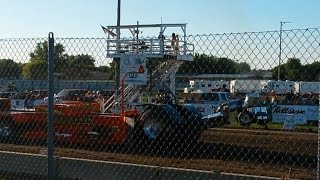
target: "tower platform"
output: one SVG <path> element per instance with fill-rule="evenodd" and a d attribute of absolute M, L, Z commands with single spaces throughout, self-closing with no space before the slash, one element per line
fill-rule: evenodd
<path fill-rule="evenodd" d="M 108 26 L 107 27 L 111 34 L 108 34 L 107 43 L 107 58 L 120 58 L 121 54 L 126 53 L 144 53 L 147 59 L 173 59 L 185 61 L 193 61 L 194 49 L 194 45 L 187 42 L 186 29 L 186 24 L 157 24 L 139 25 L 137 22 L 137 25 Z M 130 37 L 122 38 L 113 32 L 121 32 L 122 31 L 129 31 L 132 36 Z M 145 37 L 141 36 L 141 32 L 144 32 L 144 29 L 149 29 L 145 31 L 157 32 L 158 34 L 153 35 L 149 35 Z M 175 38 L 171 34 L 165 34 L 165 32 L 169 27 L 179 32 L 172 32 L 175 34 Z"/>

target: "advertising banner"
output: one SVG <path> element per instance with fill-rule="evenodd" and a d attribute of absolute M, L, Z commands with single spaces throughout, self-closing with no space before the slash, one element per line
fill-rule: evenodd
<path fill-rule="evenodd" d="M 318 121 L 319 119 L 319 106 L 303 105 L 274 105 L 272 111 L 272 118 L 273 122 L 283 122 L 289 119 L 290 117 L 295 123 L 296 124 L 306 124 L 307 122 L 307 120 L 312 121 Z"/>
<path fill-rule="evenodd" d="M 124 84 L 144 85 L 148 84 L 147 83 L 147 77 L 146 58 L 144 54 L 121 54 L 120 61 L 120 81 L 124 80 Z"/>

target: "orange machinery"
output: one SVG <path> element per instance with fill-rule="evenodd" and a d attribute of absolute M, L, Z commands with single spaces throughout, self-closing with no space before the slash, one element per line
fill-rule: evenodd
<path fill-rule="evenodd" d="M 54 123 L 55 141 L 57 142 L 81 144 L 90 144 L 97 143 L 102 145 L 115 144 L 120 144 L 124 143 L 127 137 L 128 129 L 128 123 L 126 122 L 127 116 L 135 117 L 139 115 L 138 111 L 134 110 L 125 111 L 119 114 L 104 113 L 100 113 L 100 107 L 99 103 L 92 101 L 94 102 L 71 101 L 71 102 L 62 103 L 54 105 Z M 47 104 L 38 106 L 32 111 L 13 111 L 10 106 L 10 99 L 6 98 L 2 98 L 0 101 L 0 138 L 5 139 L 41 140 L 47 140 L 48 108 Z"/>

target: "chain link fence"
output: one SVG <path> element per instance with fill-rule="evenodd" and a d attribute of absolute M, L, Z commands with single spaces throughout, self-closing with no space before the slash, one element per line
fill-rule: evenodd
<path fill-rule="evenodd" d="M 143 85 L 127 84 L 126 78 L 134 78 L 139 75 L 130 72 L 122 76 L 120 71 L 122 56 L 113 58 L 107 57 L 109 45 L 107 38 L 55 38 L 54 48 L 53 89 L 49 89 L 48 72 L 48 48 L 48 38 L 0 39 L 0 104 L 1 108 L 0 119 L 0 179 L 20 178 L 25 179 L 43 178 L 84 179 L 222 179 L 230 178 L 249 179 L 318 179 L 319 142 L 318 123 L 319 119 L 320 39 L 320 28 L 310 28 L 279 31 L 233 33 L 187 36 L 188 50 L 192 44 L 193 61 L 182 61 L 177 58 L 184 52 L 183 37 L 180 37 L 180 45 L 173 44 L 171 34 L 165 36 L 163 51 L 166 55 L 160 58 L 147 56 L 146 64 L 140 73 L 146 73 L 147 83 Z M 48 105 L 49 90 L 54 92 L 54 162 L 47 161 Z M 138 46 L 143 49 L 138 51 L 133 47 L 121 46 L 123 54 L 133 54 L 139 58 L 151 49 L 147 43 Z M 55 172 L 48 177 L 47 170 Z"/>

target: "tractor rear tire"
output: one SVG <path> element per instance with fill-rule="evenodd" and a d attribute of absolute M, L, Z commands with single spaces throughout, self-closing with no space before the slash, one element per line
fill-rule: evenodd
<path fill-rule="evenodd" d="M 249 127 L 252 123 L 252 116 L 251 118 L 250 113 L 243 111 L 244 112 L 240 112 L 238 116 L 238 120 L 242 126 L 244 126 Z"/>

